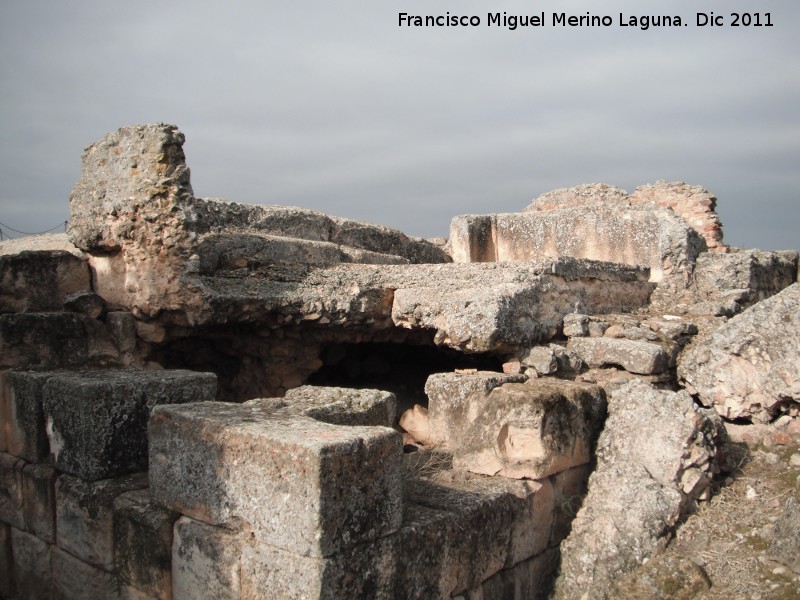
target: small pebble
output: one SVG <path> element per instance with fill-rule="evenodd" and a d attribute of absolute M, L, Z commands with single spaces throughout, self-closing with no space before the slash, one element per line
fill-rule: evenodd
<path fill-rule="evenodd" d="M 773 574 L 777 575 L 781 575 L 786 573 L 788 569 L 784 566 L 779 566 L 772 570 Z"/>
<path fill-rule="evenodd" d="M 800 453 L 795 453 L 789 458 L 789 463 L 791 466 L 800 467 Z"/>
<path fill-rule="evenodd" d="M 746 491 L 746 495 L 745 495 L 748 500 L 752 500 L 758 497 L 758 495 L 754 489 L 752 487 L 748 486 Z"/>

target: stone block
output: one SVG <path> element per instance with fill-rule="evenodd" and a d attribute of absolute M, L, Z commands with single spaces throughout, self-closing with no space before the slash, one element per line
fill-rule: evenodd
<path fill-rule="evenodd" d="M 445 480 L 418 479 L 406 480 L 406 501 L 449 514 L 449 518 L 436 521 L 429 525 L 440 529 L 436 534 L 441 561 L 437 561 L 441 566 L 439 585 L 445 590 L 445 598 L 476 586 L 504 568 L 509 557 L 514 519 L 514 512 L 509 495 L 502 489 L 474 491 L 465 480 L 457 481 Z M 401 551 L 404 560 L 414 559 Z"/>
<path fill-rule="evenodd" d="M 27 600 L 42 600 L 50 598 L 52 594 L 51 561 L 51 545 L 28 533 L 12 528 L 11 532 L 15 577 L 17 592 L 17 598 Z"/>
<path fill-rule="evenodd" d="M 568 345 L 568 349 L 574 352 L 591 367 L 617 365 L 632 373 L 648 375 L 662 373 L 669 367 L 670 356 L 661 345 L 644 341 L 605 337 L 601 338 L 570 338 Z"/>
<path fill-rule="evenodd" d="M 285 400 L 290 410 L 317 420 L 336 425 L 379 426 L 392 427 L 396 419 L 396 399 L 393 393 L 380 390 L 343 388 L 316 386 L 303 386 L 286 391 Z"/>
<path fill-rule="evenodd" d="M 563 321 L 563 334 L 567 337 L 585 337 L 589 335 L 589 327 L 590 321 L 587 315 L 573 313 L 565 315 Z"/>
<path fill-rule="evenodd" d="M 114 569 L 114 543 L 113 526 L 114 502 L 117 497 L 126 492 L 147 487 L 147 476 L 143 473 L 116 478 L 91 482 L 67 475 L 62 475 L 56 482 L 56 504 L 57 540 L 58 546 L 82 560 L 105 570 L 110 571 Z"/>
<path fill-rule="evenodd" d="M 134 351 L 136 346 L 136 322 L 134 316 L 129 311 L 113 311 L 106 314 L 105 321 L 111 338 L 121 353 L 129 353 Z"/>
<path fill-rule="evenodd" d="M 588 490 L 588 481 L 592 471 L 590 464 L 585 464 L 557 473 L 550 478 L 553 487 L 554 501 L 553 520 L 549 544 L 552 547 L 558 546 L 570 532 L 572 522 L 581 506 Z"/>
<path fill-rule="evenodd" d="M 59 474 L 55 469 L 43 464 L 29 464 L 23 468 L 22 476 L 23 484 L 23 512 L 27 531 L 49 543 L 56 543 L 55 529 L 56 517 L 55 483 Z"/>
<path fill-rule="evenodd" d="M 213 598 L 217 600 L 241 600 L 241 533 L 219 527 L 215 527 L 186 517 L 181 517 L 175 524 L 172 551 L 172 600 L 193 600 L 199 598 Z"/>
<path fill-rule="evenodd" d="M 116 578 L 113 574 L 82 561 L 58 547 L 52 547 L 52 578 L 55 598 L 67 598 L 71 600 L 119 600 L 121 596 L 119 586 Z"/>
<path fill-rule="evenodd" d="M 401 476 L 402 438 L 397 431 L 380 427 L 342 427 L 253 405 L 202 402 L 193 404 L 157 407 L 150 421 L 150 489 L 154 500 L 169 508 L 214 525 L 232 524 L 244 519 L 258 540 L 300 555 L 324 557 L 356 544 L 387 535 L 399 527 L 401 520 Z"/>
<path fill-rule="evenodd" d="M 444 408 L 455 416 L 447 419 L 447 426 L 461 429 L 451 433 L 447 447 L 454 457 L 454 468 L 483 474 L 519 478 L 543 479 L 552 474 L 590 461 L 592 447 L 605 417 L 605 396 L 601 389 L 593 385 L 550 379 L 535 379 L 522 383 L 508 383 L 494 388 L 488 394 L 473 393 L 461 407 L 453 403 Z M 439 409 L 439 401 L 432 402 L 430 410 Z"/>
<path fill-rule="evenodd" d="M 549 598 L 552 587 L 552 581 L 557 571 L 559 558 L 558 549 L 552 549 L 499 573 L 484 582 L 479 586 L 463 593 L 461 597 L 465 600 L 545 600 Z"/>
<path fill-rule="evenodd" d="M 21 313 L 0 315 L 0 368 L 64 368 L 79 367 L 91 364 L 103 365 L 112 364 L 118 359 L 118 352 L 110 338 L 104 324 L 87 316 L 74 313 Z"/>
<path fill-rule="evenodd" d="M 522 358 L 520 363 L 524 366 L 534 368 L 539 375 L 548 375 L 554 373 L 558 370 L 558 363 L 554 349 L 547 346 L 535 346 L 527 351 Z"/>
<path fill-rule="evenodd" d="M 14 566 L 12 548 L 12 527 L 6 523 L 0 521 L 0 597 L 8 598 L 12 598 L 16 596 L 16 586 L 14 572 Z"/>
<path fill-rule="evenodd" d="M 403 524 L 395 535 L 396 539 L 397 557 L 395 580 L 396 598 L 448 598 L 452 584 L 447 577 L 449 562 L 446 550 L 450 541 L 456 519 L 453 513 L 413 503 L 411 494 L 407 494 L 403 507 Z"/>
<path fill-rule="evenodd" d="M 147 371 L 132 369 L 108 369 L 60 373 L 50 378 L 43 388 L 43 405 L 52 458 L 59 469 L 87 480 L 97 480 L 147 468 L 147 422 L 154 405 L 193 402 L 213 399 L 216 392 L 216 378 L 214 374 L 177 370 Z"/>
<path fill-rule="evenodd" d="M 115 553 L 115 568 L 121 584 L 135 588 L 142 593 L 161 600 L 169 600 L 171 596 L 172 575 L 171 570 L 173 531 L 174 524 L 180 515 L 154 504 L 151 499 L 148 490 L 142 489 L 121 494 L 114 501 L 113 524 L 113 534 Z"/>
<path fill-rule="evenodd" d="M 7 406 L 7 420 L 6 424 L 8 452 L 31 462 L 47 462 L 49 455 L 49 443 L 47 437 L 42 406 L 42 392 L 44 385 L 53 374 L 52 372 L 22 371 L 8 371 L 2 378 L 2 384 Z"/>
<path fill-rule="evenodd" d="M 493 372 L 479 372 L 474 374 L 440 373 L 431 375 L 425 383 L 425 392 L 429 400 L 428 413 L 431 442 L 434 445 L 446 447 L 458 447 L 461 442 L 464 430 L 475 418 L 475 405 L 484 401 L 493 389 L 507 383 L 526 381 L 523 375 L 511 375 Z"/>
<path fill-rule="evenodd" d="M 16 254 L 0 255 L 0 313 L 14 313 L 60 311 L 65 298 L 74 293 L 90 290 L 90 275 L 87 261 L 65 250 L 28 250 Z"/>
<path fill-rule="evenodd" d="M 301 556 L 270 546 L 255 543 L 245 544 L 242 555 L 241 574 L 242 598 L 263 598 L 335 600 L 341 598 L 394 598 L 395 548 L 395 536 L 390 536 L 368 543 L 359 545 L 327 558 Z"/>
<path fill-rule="evenodd" d="M 106 311 L 106 305 L 104 299 L 93 292 L 87 291 L 82 291 L 67 296 L 64 301 L 64 310 L 79 313 L 86 315 L 93 319 L 97 319 Z"/>
<path fill-rule="evenodd" d="M 0 453 L 0 520 L 21 530 L 25 530 L 23 483 L 22 473 L 26 462 L 7 453 Z"/>

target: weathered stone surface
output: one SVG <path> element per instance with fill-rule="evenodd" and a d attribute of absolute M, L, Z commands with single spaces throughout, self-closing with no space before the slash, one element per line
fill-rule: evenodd
<path fill-rule="evenodd" d="M 51 546 L 33 535 L 12 527 L 11 532 L 14 566 L 14 571 L 17 594 L 17 598 L 35 600 L 50 598 L 53 591 L 51 572 Z"/>
<path fill-rule="evenodd" d="M 537 556 L 501 572 L 484 582 L 478 587 L 467 591 L 454 598 L 466 600 L 544 600 L 548 598 L 551 590 L 551 584 L 553 576 L 557 570 L 559 557 L 557 549 L 551 549 Z"/>
<path fill-rule="evenodd" d="M 411 436 L 418 443 L 425 446 L 430 444 L 430 428 L 427 409 L 419 405 L 415 405 L 411 408 L 404 412 L 399 421 L 399 426 Z"/>
<path fill-rule="evenodd" d="M 284 396 L 288 411 L 294 414 L 301 414 L 316 420 L 336 425 L 393 427 L 396 417 L 396 399 L 393 393 L 380 390 L 342 388 L 306 385 L 289 390 Z"/>
<path fill-rule="evenodd" d="M 398 432 L 382 427 L 342 427 L 284 413 L 265 407 L 203 402 L 189 405 L 157 407 L 150 422 L 150 475 L 151 493 L 156 501 L 174 510 L 215 525 L 234 523 L 238 518 L 247 522 L 258 540 L 297 554 L 325 557 L 358 543 L 372 540 L 396 530 L 401 520 L 400 462 L 402 440 Z"/>
<path fill-rule="evenodd" d="M 682 354 L 678 367 L 678 375 L 699 397 L 704 406 L 714 407 L 720 415 L 728 419 L 740 418 L 766 421 L 800 400 L 800 283 L 796 283 L 778 294 L 755 305 L 730 320 L 709 336 L 696 342 Z"/>
<path fill-rule="evenodd" d="M 556 547 L 567 537 L 571 530 L 572 523 L 585 498 L 588 488 L 588 483 L 592 470 L 592 464 L 585 464 L 555 474 L 549 479 L 552 483 L 554 503 L 553 518 L 549 546 Z"/>
<path fill-rule="evenodd" d="M 255 543 L 245 544 L 242 551 L 241 574 L 242 598 L 263 598 L 336 600 L 342 598 L 393 598 L 395 589 L 395 540 L 393 535 L 370 543 L 358 545 L 342 553 L 326 558 L 301 556 L 270 546 Z"/>
<path fill-rule="evenodd" d="M 12 598 L 16 596 L 16 583 L 14 573 L 14 566 L 12 548 L 12 530 L 11 526 L 4 522 L 0 521 L 0 596 L 7 598 Z"/>
<path fill-rule="evenodd" d="M 556 598 L 609 598 L 609 584 L 639 564 L 665 542 L 667 536 L 682 514 L 704 495 L 716 468 L 714 460 L 721 427 L 720 421 L 713 412 L 697 408 L 688 393 L 659 391 L 642 382 L 633 381 L 614 393 L 609 405 L 609 415 L 598 443 L 598 464 L 589 481 L 589 492 L 572 526 L 572 531 L 561 547 L 562 555 L 561 571 L 556 587 Z"/>
<path fill-rule="evenodd" d="M 611 594 L 613 598 L 621 600 L 691 600 L 711 588 L 711 582 L 702 568 L 688 558 L 664 553 L 653 558 L 645 564 L 624 575 L 611 585 Z"/>
<path fill-rule="evenodd" d="M 116 345 L 120 353 L 129 353 L 134 351 L 136 347 L 136 324 L 135 319 L 131 313 L 127 311 L 113 311 L 106 314 L 106 324 L 111 338 Z"/>
<path fill-rule="evenodd" d="M 691 185 L 681 182 L 667 182 L 662 179 L 653 184 L 638 186 L 630 197 L 630 202 L 634 205 L 652 203 L 662 207 L 669 208 L 682 218 L 704 238 L 709 249 L 713 251 L 724 251 L 722 226 L 718 216 L 715 211 L 717 198 L 701 186 Z"/>
<path fill-rule="evenodd" d="M 118 582 L 113 574 L 84 562 L 58 547 L 52 547 L 52 578 L 55 598 L 67 598 L 77 600 L 95 600 L 99 599 L 116 600 L 121 598 Z"/>
<path fill-rule="evenodd" d="M 40 312 L 61 310 L 63 302 L 70 294 L 90 291 L 90 275 L 87 261 L 65 251 L 24 251 L 17 254 L 0 254 L 0 313 Z"/>
<path fill-rule="evenodd" d="M 540 375 L 548 375 L 556 372 L 558 368 L 558 363 L 554 349 L 547 346 L 536 346 L 527 350 L 521 359 L 521 365 L 528 367 L 532 367 Z"/>
<path fill-rule="evenodd" d="M 118 357 L 118 352 L 102 323 L 86 316 L 72 313 L 25 313 L 0 315 L 0 368 L 68 368 L 92 364 L 101 365 L 114 364 Z"/>
<path fill-rule="evenodd" d="M 481 372 L 473 374 L 447 373 L 432 374 L 425 383 L 425 392 L 429 400 L 428 412 L 431 443 L 436 446 L 457 447 L 461 445 L 465 429 L 475 418 L 475 407 L 483 404 L 492 390 L 504 384 L 525 381 L 525 377 L 520 375 L 510 375 L 493 372 Z"/>
<path fill-rule="evenodd" d="M 39 464 L 29 464 L 23 468 L 22 478 L 23 488 L 23 512 L 27 531 L 49 543 L 55 543 L 56 539 L 55 532 L 56 515 L 55 482 L 59 473 L 47 465 Z"/>
<path fill-rule="evenodd" d="M 695 303 L 712 304 L 723 306 L 735 303 L 737 307 L 746 308 L 781 291 L 796 281 L 798 269 L 798 252 L 771 252 L 760 250 L 736 250 L 728 253 L 706 253 L 699 256 L 696 265 L 696 269 L 688 293 L 688 299 Z"/>
<path fill-rule="evenodd" d="M 46 462 L 49 456 L 49 444 L 46 433 L 42 402 L 42 389 L 53 373 L 48 371 L 41 372 L 33 371 L 9 371 L 0 377 L 0 382 L 7 406 L 6 428 L 8 452 L 31 462 Z"/>
<path fill-rule="evenodd" d="M 578 185 L 570 188 L 561 188 L 547 192 L 534 199 L 530 205 L 524 209 L 524 212 L 553 210 L 557 209 L 593 206 L 600 204 L 626 206 L 630 206 L 630 198 L 625 190 L 605 183 L 591 183 Z"/>
<path fill-rule="evenodd" d="M 589 318 L 587 315 L 579 314 L 568 314 L 564 316 L 563 323 L 563 335 L 567 337 L 584 337 L 589 335 Z"/>
<path fill-rule="evenodd" d="M 697 256 L 706 249 L 705 241 L 698 233 L 668 209 L 653 207 L 607 205 L 603 204 L 545 211 L 479 216 L 470 215 L 455 217 L 451 224 L 451 242 L 454 260 L 466 262 L 487 261 L 532 260 L 545 258 L 574 257 L 646 267 L 650 267 L 650 281 L 666 283 L 668 288 L 683 289 L 688 284 Z M 489 230 L 492 234 L 477 241 L 472 239 L 477 231 Z M 475 245 L 490 245 L 485 249 L 475 250 Z M 480 227 L 473 227 L 472 221 L 480 222 Z"/>
<path fill-rule="evenodd" d="M 62 475 L 56 482 L 55 490 L 56 498 L 56 526 L 58 546 L 84 561 L 110 572 L 114 567 L 114 549 L 113 518 L 114 500 L 123 493 L 147 486 L 147 474 L 141 473 L 117 478 L 91 482 L 67 475 Z"/>
<path fill-rule="evenodd" d="M 24 502 L 22 472 L 26 462 L 7 453 L 0 453 L 0 521 L 7 523 L 21 530 L 25 529 L 24 513 L 23 508 Z"/>
<path fill-rule="evenodd" d="M 463 430 L 457 444 L 451 443 L 446 447 L 454 454 L 454 468 L 483 474 L 517 478 L 542 479 L 564 470 L 590 462 L 592 448 L 604 419 L 606 406 L 604 393 L 597 386 L 550 379 L 536 379 L 521 383 L 509 383 L 494 389 L 485 397 L 474 396 L 467 413 L 471 417 L 470 422 Z"/>
<path fill-rule="evenodd" d="M 82 291 L 70 295 L 65 298 L 63 308 L 68 311 L 85 314 L 91 318 L 96 319 L 100 317 L 106 310 L 106 306 L 104 301 L 101 297 L 94 293 L 89 291 Z"/>
<path fill-rule="evenodd" d="M 775 523 L 774 534 L 769 542 L 768 553 L 772 559 L 784 564 L 796 573 L 800 575 L 800 503 L 796 498 L 790 497 L 785 502 L 784 511 L 779 520 Z"/>
<path fill-rule="evenodd" d="M 153 503 L 147 489 L 141 489 L 121 494 L 115 498 L 113 506 L 113 535 L 115 554 L 115 570 L 122 585 L 127 585 L 160 600 L 167 600 L 171 599 L 172 581 L 171 563 L 172 557 L 173 525 L 180 516 Z"/>
<path fill-rule="evenodd" d="M 42 403 L 52 458 L 57 468 L 88 480 L 95 480 L 147 468 L 147 421 L 155 405 L 212 400 L 216 391 L 216 378 L 214 374 L 177 370 L 148 371 L 132 369 L 107 369 L 54 374 L 43 386 Z"/>
<path fill-rule="evenodd" d="M 186 517 L 181 517 L 174 525 L 174 542 L 172 548 L 172 599 L 177 600 L 188 600 L 198 598 L 213 598 L 221 600 L 241 600 L 241 579 L 240 575 L 242 546 L 241 533 L 219 527 L 215 527 Z"/>
<path fill-rule="evenodd" d="M 604 337 L 602 338 L 570 338 L 568 345 L 568 349 L 574 352 L 590 366 L 595 367 L 614 365 L 619 365 L 629 372 L 641 374 L 656 374 L 665 371 L 669 366 L 670 358 L 661 345 L 644 341 Z"/>

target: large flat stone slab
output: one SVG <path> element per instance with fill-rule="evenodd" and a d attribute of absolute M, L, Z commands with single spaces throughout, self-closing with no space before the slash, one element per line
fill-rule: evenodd
<path fill-rule="evenodd" d="M 612 365 L 617 365 L 632 373 L 648 375 L 662 373 L 670 366 L 670 356 L 661 345 L 645 341 L 613 338 L 607 337 L 597 338 L 573 337 L 569 340 L 567 348 L 575 353 L 591 367 L 598 367 Z"/>
<path fill-rule="evenodd" d="M 373 540 L 396 530 L 401 522 L 401 436 L 396 431 L 381 427 L 338 426 L 264 407 L 202 402 L 193 404 L 157 407 L 150 422 L 150 480 L 152 497 L 164 506 L 215 526 L 246 521 L 258 540 L 298 555 L 326 557 L 359 543 Z"/>

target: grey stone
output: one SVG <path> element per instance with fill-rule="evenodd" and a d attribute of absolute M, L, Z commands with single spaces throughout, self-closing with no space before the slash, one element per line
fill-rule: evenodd
<path fill-rule="evenodd" d="M 12 527 L 6 523 L 0 521 L 0 596 L 7 598 L 12 598 L 16 596 L 16 583 L 14 573 L 14 563 L 12 549 Z"/>
<path fill-rule="evenodd" d="M 174 525 L 174 541 L 172 549 L 172 599 L 177 600 L 191 600 L 197 598 L 213 598 L 221 600 L 239 600 L 241 596 L 241 579 L 240 575 L 242 546 L 241 533 L 209 525 L 183 516 Z"/>
<path fill-rule="evenodd" d="M 396 410 L 397 401 L 393 393 L 379 390 L 340 388 L 308 385 L 289 390 L 284 397 L 290 411 L 307 416 L 316 420 L 336 425 L 367 426 L 379 426 L 392 427 L 397 419 Z"/>
<path fill-rule="evenodd" d="M 567 337 L 584 337 L 589 335 L 589 318 L 587 315 L 579 314 L 568 314 L 564 316 L 563 323 L 563 334 Z"/>
<path fill-rule="evenodd" d="M 605 337 L 601 338 L 571 338 L 568 344 L 568 349 L 574 352 L 591 367 L 598 367 L 612 365 L 618 365 L 630 372 L 641 374 L 656 374 L 664 371 L 669 367 L 670 357 L 664 350 L 662 346 L 651 342 Z"/>
<path fill-rule="evenodd" d="M 22 473 L 26 463 L 17 457 L 4 453 L 0 453 L 0 521 L 10 524 L 18 529 L 25 530 L 23 483 Z"/>
<path fill-rule="evenodd" d="M 715 457 L 722 433 L 720 419 L 711 411 L 697 408 L 688 393 L 660 391 L 645 383 L 634 380 L 614 393 L 609 405 L 609 416 L 599 440 L 597 452 L 598 464 L 589 481 L 589 491 L 572 525 L 572 532 L 561 545 L 562 559 L 555 597 L 559 599 L 615 597 L 609 591 L 611 583 L 623 574 L 633 569 L 665 543 L 670 532 L 682 515 L 693 508 L 696 500 L 704 494 L 716 469 Z"/>
<path fill-rule="evenodd" d="M 327 557 L 355 544 L 372 540 L 398 529 L 401 519 L 400 475 L 401 437 L 396 431 L 380 427 L 337 426 L 263 407 L 204 402 L 195 404 L 157 407 L 150 421 L 150 487 L 154 499 L 169 508 L 214 525 L 230 524 L 242 520 L 247 523 L 258 540 L 299 555 Z"/>
<path fill-rule="evenodd" d="M 121 598 L 120 589 L 116 578 L 113 574 L 84 562 L 58 547 L 52 547 L 52 575 L 55 598 L 67 598 L 77 600 L 117 600 Z"/>
<path fill-rule="evenodd" d="M 526 351 L 521 358 L 521 365 L 533 367 L 539 375 L 548 375 L 556 372 L 558 368 L 558 363 L 554 349 L 547 346 L 536 346 Z"/>
<path fill-rule="evenodd" d="M 448 444 L 447 449 L 454 454 L 454 468 L 484 474 L 516 478 L 543 479 L 555 473 L 590 462 L 595 441 L 603 423 L 606 407 L 605 396 L 601 389 L 593 385 L 547 379 L 536 379 L 521 383 L 508 383 L 494 389 L 484 397 L 474 396 L 467 412 L 472 421 L 464 427 L 457 442 Z"/>
<path fill-rule="evenodd" d="M 7 448 L 10 453 L 31 462 L 46 462 L 49 456 L 49 444 L 46 433 L 42 403 L 42 392 L 44 385 L 52 375 L 52 372 L 22 371 L 9 371 L 0 377 L 3 392 L 7 406 L 6 428 L 7 440 Z"/>
<path fill-rule="evenodd" d="M 561 188 L 544 193 L 533 200 L 529 206 L 525 208 L 523 212 L 543 211 L 566 208 L 583 207 L 590 207 L 600 204 L 626 206 L 630 206 L 630 199 L 628 193 L 623 189 L 604 183 L 591 183 L 578 185 L 570 188 Z"/>
<path fill-rule="evenodd" d="M 55 531 L 56 517 L 55 482 L 59 473 L 47 465 L 39 464 L 29 464 L 23 468 L 22 478 L 23 488 L 23 512 L 27 531 L 49 543 L 55 543 L 56 539 Z"/>
<path fill-rule="evenodd" d="M 775 524 L 774 534 L 769 541 L 768 554 L 772 559 L 784 564 L 796 573 L 800 575 L 800 502 L 795 498 L 791 497 L 786 500 L 783 513 Z"/>
<path fill-rule="evenodd" d="M 104 300 L 95 293 L 87 291 L 82 291 L 67 296 L 64 301 L 64 308 L 65 310 L 84 314 L 94 319 L 98 318 L 105 312 L 106 308 Z"/>
<path fill-rule="evenodd" d="M 703 569 L 687 557 L 667 554 L 662 554 L 654 557 L 645 564 L 624 575 L 612 584 L 611 597 L 621 600 L 692 600 L 711 588 L 711 581 Z"/>
<path fill-rule="evenodd" d="M 180 515 L 154 504 L 147 489 L 141 489 L 121 494 L 115 498 L 113 506 L 113 536 L 115 552 L 115 570 L 121 584 L 129 586 L 160 600 L 169 600 L 172 596 L 172 573 L 171 569 L 172 555 L 173 527 Z"/>
<path fill-rule="evenodd" d="M 793 403 L 800 402 L 800 283 L 796 283 L 781 292 L 753 306 L 730 320 L 706 338 L 697 340 L 681 356 L 678 367 L 678 376 L 696 392 L 704 406 L 714 407 L 724 418 L 768 421 Z"/>
<path fill-rule="evenodd" d="M 58 373 L 49 378 L 43 389 L 43 408 L 52 457 L 55 465 L 61 470 L 89 480 L 110 477 L 147 468 L 147 421 L 153 408 L 160 404 L 192 402 L 214 399 L 216 391 L 216 378 L 214 374 L 175 370 L 151 371 L 132 369 L 108 369 Z"/>
<path fill-rule="evenodd" d="M 85 562 L 108 571 L 114 570 L 114 553 L 113 512 L 115 498 L 124 493 L 147 486 L 146 474 L 141 473 L 117 478 L 91 482 L 67 475 L 63 475 L 58 478 L 55 488 L 56 500 L 56 526 L 58 546 Z"/>
<path fill-rule="evenodd" d="M 86 316 L 73 313 L 24 313 L 0 315 L 0 368 L 66 368 L 90 365 L 105 365 L 114 364 L 118 358 L 118 352 L 102 323 Z"/>
<path fill-rule="evenodd" d="M 106 314 L 106 324 L 111 338 L 114 342 L 121 353 L 129 353 L 134 351 L 136 347 L 136 328 L 135 319 L 131 313 L 127 311 L 113 311 Z"/>
<path fill-rule="evenodd" d="M 90 275 L 87 261 L 66 251 L 56 250 L 54 251 L 23 251 L 17 254 L 0 254 L 0 313 L 40 312 L 61 310 L 63 302 L 72 294 L 90 291 Z"/>
<path fill-rule="evenodd" d="M 482 404 L 492 390 L 506 383 L 521 382 L 525 381 L 525 376 L 491 372 L 480 372 L 473 374 L 445 373 L 432 374 L 425 383 L 425 392 L 429 400 L 428 413 L 431 442 L 434 446 L 457 447 L 461 445 L 465 429 L 472 420 L 470 411 L 475 403 Z"/>
<path fill-rule="evenodd" d="M 11 532 L 14 566 L 14 570 L 17 598 L 28 600 L 45 600 L 52 597 L 53 587 L 51 572 L 51 546 L 33 535 L 12 527 Z"/>
<path fill-rule="evenodd" d="M 466 591 L 459 597 L 465 600 L 547 600 L 551 591 L 551 582 L 558 567 L 559 556 L 558 549 L 554 548 L 518 564 L 511 568 L 504 570 L 482 583 L 479 587 Z"/>

